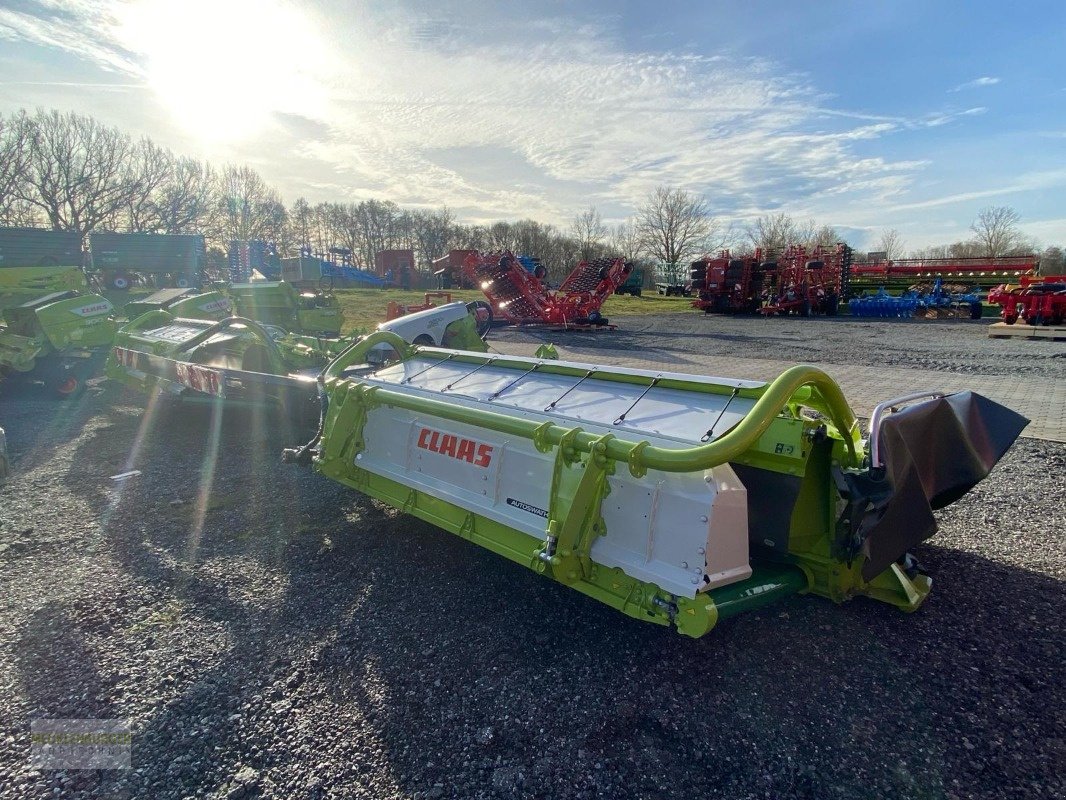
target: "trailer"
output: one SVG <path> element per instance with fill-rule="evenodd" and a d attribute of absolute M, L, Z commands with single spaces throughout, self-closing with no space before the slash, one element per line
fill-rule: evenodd
<path fill-rule="evenodd" d="M 893 397 L 875 408 L 867 440 L 835 382 L 815 367 L 794 366 L 770 383 L 412 346 L 393 334 L 377 333 L 357 343 L 328 364 L 321 377 L 323 416 L 318 433 L 305 445 L 287 450 L 284 457 L 455 534 L 637 619 L 699 637 L 730 616 L 796 594 L 816 595 L 838 602 L 862 595 L 912 612 L 928 597 L 932 583 L 912 551 L 937 530 L 934 510 L 954 501 L 987 475 L 1028 421 L 1011 411 L 971 392 Z M 386 362 L 374 357 L 383 347 L 391 353 Z"/>
<path fill-rule="evenodd" d="M 136 284 L 147 284 L 158 288 L 173 287 L 181 288 L 202 286 L 206 263 L 206 249 L 204 237 L 198 234 L 166 234 L 97 232 L 90 235 L 91 270 L 98 275 L 104 286 L 117 290 L 127 290 Z"/>
<path fill-rule="evenodd" d="M 688 297 L 692 288 L 689 280 L 687 280 L 683 264 L 666 262 L 655 266 L 655 285 L 658 295 Z"/>
<path fill-rule="evenodd" d="M 644 270 L 639 268 L 634 268 L 630 273 L 627 279 L 615 288 L 614 293 L 618 295 L 628 295 L 641 298 L 644 284 Z"/>
<path fill-rule="evenodd" d="M 603 304 L 632 271 L 632 266 L 620 258 L 604 258 L 579 262 L 556 291 L 546 286 L 547 270 L 535 260 L 524 262 L 509 251 L 469 255 L 463 262 L 464 276 L 484 292 L 491 307 L 493 318 L 509 324 L 525 325 L 603 326 L 609 324 L 600 311 Z"/>
<path fill-rule="evenodd" d="M 988 296 L 989 302 L 1002 306 L 1001 316 L 1007 325 L 1013 325 L 1020 320 L 1029 326 L 1052 325 L 1061 325 L 1066 318 L 1066 275 L 1050 276 L 1039 278 L 1026 275 L 1021 277 L 1019 285 L 1003 284 L 990 291 Z"/>

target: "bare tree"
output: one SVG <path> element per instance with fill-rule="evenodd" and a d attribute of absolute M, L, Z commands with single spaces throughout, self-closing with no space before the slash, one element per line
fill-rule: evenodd
<path fill-rule="evenodd" d="M 29 159 L 29 122 L 24 111 L 6 117 L 0 116 L 0 221 L 9 222 L 9 216 L 17 216 L 16 209 L 20 202 L 18 189 L 24 181 Z"/>
<path fill-rule="evenodd" d="M 438 211 L 417 211 L 412 214 L 412 218 L 416 248 L 419 252 L 423 261 L 428 267 L 432 261 L 445 255 L 453 239 L 453 233 L 455 229 L 455 223 L 453 215 L 447 207 L 443 207 Z"/>
<path fill-rule="evenodd" d="M 110 221 L 113 228 L 124 228 L 133 232 L 162 232 L 163 223 L 160 193 L 173 176 L 175 165 L 174 155 L 167 150 L 156 145 L 149 139 L 143 138 L 133 147 L 124 171 L 124 180 L 127 186 L 127 196 L 123 207 L 115 220 Z"/>
<path fill-rule="evenodd" d="M 878 241 L 877 250 L 885 253 L 885 260 L 892 261 L 898 259 L 902 256 L 904 249 L 904 244 L 902 236 L 897 229 L 894 228 L 883 231 Z"/>
<path fill-rule="evenodd" d="M 590 260 L 595 257 L 602 248 L 602 244 L 607 235 L 607 227 L 603 224 L 601 216 L 595 206 L 591 206 L 573 218 L 571 225 L 572 234 L 579 244 L 579 259 L 584 260 Z"/>
<path fill-rule="evenodd" d="M 169 234 L 196 233 L 210 229 L 212 218 L 217 206 L 215 195 L 217 177 L 210 165 L 190 158 L 180 157 L 173 162 L 170 177 L 158 191 L 155 201 L 159 232 Z"/>
<path fill-rule="evenodd" d="M 1064 266 L 1064 254 L 1062 248 L 1055 246 L 1049 246 L 1041 253 L 1039 268 L 1039 274 L 1043 276 L 1052 275 L 1059 275 L 1063 274 Z"/>
<path fill-rule="evenodd" d="M 278 192 L 267 184 L 255 170 L 247 166 L 227 166 L 218 177 L 217 211 L 213 220 L 213 238 L 222 245 L 231 240 L 274 239 L 281 235 L 286 213 Z"/>
<path fill-rule="evenodd" d="M 508 250 L 513 251 L 518 249 L 517 238 L 514 233 L 513 226 L 507 222 L 502 221 L 494 223 L 486 229 L 486 234 L 487 242 L 490 249 L 495 250 Z"/>
<path fill-rule="evenodd" d="M 399 207 L 391 201 L 370 200 L 356 204 L 354 213 L 360 229 L 359 251 L 365 265 L 373 265 L 377 253 L 382 250 L 391 248 L 396 220 L 399 214 Z"/>
<path fill-rule="evenodd" d="M 643 248 L 653 257 L 666 264 L 674 266 L 712 246 L 711 241 L 720 230 L 720 222 L 711 216 L 705 198 L 682 190 L 659 187 L 651 193 L 643 205 L 638 210 L 636 223 Z"/>
<path fill-rule="evenodd" d="M 115 218 L 128 201 L 130 192 L 127 170 L 133 146 L 127 136 L 88 117 L 41 111 L 31 119 L 29 159 L 25 173 L 25 181 L 19 190 L 19 197 L 40 209 L 53 229 L 75 231 L 84 235 L 106 220 Z"/>
<path fill-rule="evenodd" d="M 631 220 L 626 220 L 616 226 L 611 235 L 611 247 L 613 251 L 627 261 L 636 262 L 643 253 L 643 248 L 639 230 L 635 222 Z"/>
<path fill-rule="evenodd" d="M 812 232 L 802 240 L 806 247 L 809 249 L 820 247 L 828 249 L 840 242 L 842 238 L 835 228 L 829 225 L 823 225 L 819 226 L 813 226 Z"/>
<path fill-rule="evenodd" d="M 975 235 L 983 256 L 993 258 L 1005 255 L 1020 241 L 1021 234 L 1018 228 L 1020 216 L 1013 208 L 1005 206 L 983 208 L 969 228 Z"/>
<path fill-rule="evenodd" d="M 795 243 L 799 240 L 799 234 L 795 220 L 784 212 L 761 216 L 749 225 L 747 234 L 753 246 L 762 250 L 764 257 L 769 257 L 781 252 L 789 245 Z"/>

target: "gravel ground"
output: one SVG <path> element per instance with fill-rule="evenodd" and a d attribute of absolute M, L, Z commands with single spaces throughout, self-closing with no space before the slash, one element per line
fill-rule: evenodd
<path fill-rule="evenodd" d="M 684 354 L 727 354 L 740 358 L 770 359 L 813 364 L 822 363 L 916 368 L 968 374 L 1011 375 L 1066 379 L 1066 342 L 988 338 L 986 329 L 992 320 L 858 320 L 845 317 L 809 319 L 711 315 L 693 312 L 636 317 L 618 317 L 611 320 L 619 327 L 611 333 L 565 332 L 544 328 L 498 329 L 492 338 L 508 341 L 553 341 L 559 344 L 587 345 L 595 339 L 594 347 L 607 350 L 672 350 Z"/>
<path fill-rule="evenodd" d="M 935 578 L 931 599 L 913 616 L 862 598 L 838 608 L 821 599 L 798 598 L 728 621 L 698 642 L 636 621 L 480 549 L 276 458 L 285 434 L 264 435 L 262 421 L 233 415 L 213 440 L 210 415 L 189 408 L 144 414 L 141 398 L 98 384 L 72 407 L 29 397 L 0 399 L 0 426 L 5 427 L 16 474 L 0 494 L 0 798 L 74 797 L 645 798 L 1058 798 L 1066 795 L 1064 476 L 1066 445 L 1021 439 L 986 482 L 940 515 L 941 532 L 919 555 Z M 132 771 L 31 771 L 27 765 L 29 719 L 127 717 L 133 724 Z M 655 322 L 628 320 L 618 339 L 665 336 Z M 778 321 L 778 342 L 802 323 Z M 119 484 L 109 477 L 131 469 L 142 473 Z M 669 335 L 684 348 L 696 335 Z M 692 330 L 717 321 L 695 316 Z"/>

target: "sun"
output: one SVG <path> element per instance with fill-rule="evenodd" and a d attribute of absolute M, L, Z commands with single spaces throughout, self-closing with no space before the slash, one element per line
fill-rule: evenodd
<path fill-rule="evenodd" d="M 244 139 L 264 131 L 274 111 L 317 114 L 323 102 L 322 68 L 326 57 L 313 20 L 297 6 L 280 0 L 188 0 L 178 3 L 167 0 L 143 0 L 128 7 L 119 21 L 126 47 L 142 56 L 147 82 L 180 127 L 204 141 Z"/>

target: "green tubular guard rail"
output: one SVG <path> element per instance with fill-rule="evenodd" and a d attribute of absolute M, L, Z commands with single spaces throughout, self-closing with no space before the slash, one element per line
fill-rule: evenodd
<path fill-rule="evenodd" d="M 743 420 L 724 436 L 702 445 L 686 448 L 666 448 L 612 438 L 604 442 L 606 458 L 627 463 L 632 474 L 640 478 L 650 469 L 668 472 L 693 472 L 708 469 L 732 461 L 751 448 L 766 431 L 785 406 L 796 402 L 796 394 L 807 387 L 821 397 L 823 407 L 843 439 L 849 453 L 852 466 L 859 467 L 861 459 L 857 449 L 859 434 L 856 418 L 836 383 L 824 372 L 814 367 L 798 365 L 788 369 L 769 385 L 753 391 L 759 399 Z M 550 422 L 540 423 L 483 410 L 454 405 L 437 400 L 406 394 L 377 386 L 366 390 L 366 402 L 397 407 L 532 440 L 539 450 L 546 451 L 559 443 L 569 433 L 568 442 L 576 451 L 589 452 L 602 439 L 599 435 L 578 430 L 575 436 L 570 429 Z M 344 369 L 353 364 L 362 363 L 370 349 L 383 344 L 391 346 L 405 360 L 416 352 L 433 352 L 435 348 L 414 348 L 393 332 L 377 332 L 357 342 L 337 357 L 323 372 L 322 379 L 327 384 L 340 378 Z"/>

